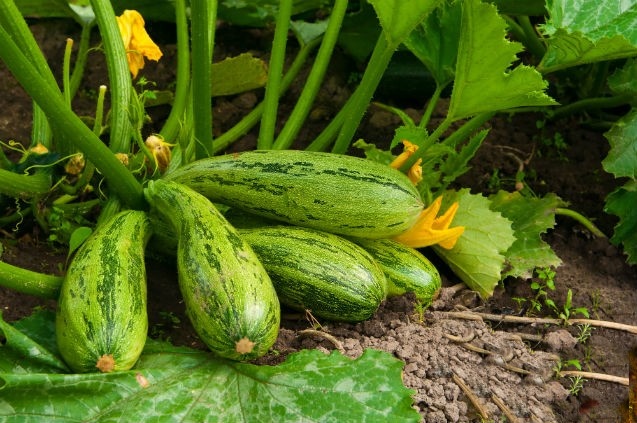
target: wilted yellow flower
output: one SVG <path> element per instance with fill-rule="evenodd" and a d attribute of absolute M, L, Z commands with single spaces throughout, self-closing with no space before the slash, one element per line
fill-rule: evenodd
<path fill-rule="evenodd" d="M 144 56 L 150 60 L 158 61 L 162 57 L 162 53 L 158 46 L 154 43 L 146 31 L 144 26 L 145 24 L 144 20 L 140 13 L 134 10 L 125 10 L 122 14 L 116 18 L 119 28 L 127 53 L 129 68 L 134 79 L 137 75 L 139 70 L 144 67 Z"/>
<path fill-rule="evenodd" d="M 153 156 L 155 160 L 157 166 L 162 173 L 165 171 L 169 164 L 171 159 L 171 149 L 170 149 L 173 145 L 166 142 L 160 137 L 155 135 L 151 135 L 146 139 L 145 144 L 148 148 Z"/>
<path fill-rule="evenodd" d="M 124 166 L 128 166 L 129 164 L 129 157 L 127 154 L 123 153 L 116 153 L 115 156 Z"/>
<path fill-rule="evenodd" d="M 38 142 L 37 144 L 29 149 L 29 153 L 30 152 L 37 154 L 45 154 L 49 152 L 48 148 L 41 143 Z"/>
<path fill-rule="evenodd" d="M 404 146 L 403 152 L 393 160 L 390 164 L 391 167 L 398 169 L 418 150 L 418 146 L 404 139 L 402 142 Z M 418 159 L 414 164 L 409 170 L 407 175 L 414 185 L 417 185 L 422 179 L 422 159 Z"/>
<path fill-rule="evenodd" d="M 80 174 L 84 170 L 86 162 L 84 157 L 82 153 L 79 153 L 72 156 L 68 161 L 65 166 L 65 171 L 67 174 L 75 176 Z"/>
<path fill-rule="evenodd" d="M 427 208 L 422 211 L 416 222 L 411 228 L 394 238 L 395 240 L 413 248 L 421 248 L 437 244 L 446 249 L 452 249 L 463 232 L 465 228 L 461 226 L 450 228 L 449 227 L 458 209 L 458 201 L 452 204 L 443 215 L 436 217 L 440 209 L 442 201 L 442 196 L 440 196 Z"/>

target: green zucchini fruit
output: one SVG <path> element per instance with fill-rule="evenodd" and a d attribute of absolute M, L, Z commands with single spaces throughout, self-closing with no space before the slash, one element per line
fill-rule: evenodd
<path fill-rule="evenodd" d="M 56 341 L 62 357 L 72 370 L 78 373 L 99 371 L 106 372 L 131 369 L 140 355 L 146 340 L 148 327 L 146 273 L 144 257 L 144 250 L 151 233 L 149 220 L 145 213 L 140 211 L 123 211 L 113 216 L 98 227 L 77 251 L 71 262 L 61 286 L 56 315 Z"/>
<path fill-rule="evenodd" d="M 236 207 L 261 216 L 292 224 L 344 235 L 368 238 L 387 238 L 400 234 L 412 226 L 423 209 L 423 204 L 416 188 L 404 174 L 386 165 L 353 156 L 295 150 L 258 150 L 203 159 L 190 163 L 165 176 L 165 178 L 188 186 L 203 194 L 213 201 Z"/>
<path fill-rule="evenodd" d="M 195 330 L 204 343 L 219 356 L 235 360 L 249 360 L 264 355 L 276 341 L 280 322 L 280 305 L 270 278 L 254 252 L 209 200 L 188 187 L 172 181 L 151 181 L 145 191 L 145 195 L 151 205 L 152 210 L 171 225 L 178 238 L 177 253 L 177 263 L 180 289 L 186 305 L 186 312 Z"/>
<path fill-rule="evenodd" d="M 296 226 L 273 226 L 239 230 L 241 237 L 253 248 L 272 279 L 281 303 L 298 310 L 308 310 L 316 317 L 339 321 L 361 321 L 370 318 L 384 299 L 386 292 L 385 277 L 380 267 L 366 251 L 351 241 L 333 234 Z"/>
<path fill-rule="evenodd" d="M 429 305 L 437 296 L 441 287 L 441 278 L 439 272 L 431 262 L 417 250 L 390 239 L 373 240 L 369 239 L 354 239 L 354 241 L 371 254 L 371 255 L 383 270 L 387 279 L 388 297 L 401 295 L 412 291 L 420 303 L 425 306 Z"/>

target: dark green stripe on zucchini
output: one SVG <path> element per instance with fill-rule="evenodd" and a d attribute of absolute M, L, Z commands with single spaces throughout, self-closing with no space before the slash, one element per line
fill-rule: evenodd
<path fill-rule="evenodd" d="M 340 321 L 362 321 L 371 317 L 385 297 L 385 277 L 379 266 L 367 252 L 352 242 L 333 234 L 306 228 L 290 226 L 275 226 L 240 230 L 241 237 L 252 246 L 272 279 L 281 303 L 298 310 L 308 310 L 316 317 Z"/>
<path fill-rule="evenodd" d="M 207 158 L 191 163 L 169 174 L 166 178 L 189 186 L 212 200 L 245 210 L 258 215 L 284 222 L 334 233 L 367 238 L 387 238 L 401 233 L 412 226 L 424 206 L 417 190 L 405 175 L 389 166 L 352 156 L 294 150 L 264 150 Z"/>
<path fill-rule="evenodd" d="M 434 265 L 423 255 L 419 251 L 395 241 L 388 239 L 375 240 L 365 239 L 355 239 L 354 241 L 370 253 L 383 270 L 387 278 L 388 296 L 398 296 L 412 291 L 420 303 L 425 306 L 429 305 L 437 296 L 441 287 L 441 277 Z"/>
<path fill-rule="evenodd" d="M 114 371 L 130 369 L 136 362 L 144 346 L 148 330 L 146 274 L 144 258 L 144 249 L 151 233 L 149 221 L 145 213 L 140 211 L 125 211 L 117 214 L 98 227 L 78 250 L 72 260 L 61 286 L 56 318 L 56 339 L 61 355 L 74 372 Z"/>
<path fill-rule="evenodd" d="M 191 189 L 176 182 L 159 180 L 150 182 L 145 194 L 154 212 L 170 223 L 178 238 L 177 261 L 180 288 L 186 305 L 186 311 L 195 330 L 205 344 L 217 355 L 236 360 L 249 360 L 265 354 L 276 340 L 280 322 L 280 305 L 270 278 L 254 252 L 207 198 Z"/>

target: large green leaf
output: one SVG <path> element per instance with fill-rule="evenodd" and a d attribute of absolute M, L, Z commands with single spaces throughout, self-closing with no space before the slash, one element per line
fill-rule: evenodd
<path fill-rule="evenodd" d="M 460 35 L 462 2 L 458 1 L 445 1 L 435 10 L 429 14 L 426 20 L 415 28 L 404 42 L 405 46 L 428 68 L 438 85 L 443 87 L 453 81 Z"/>
<path fill-rule="evenodd" d="M 525 106 L 549 106 L 557 103 L 544 93 L 547 84 L 536 70 L 528 66 L 520 65 L 511 70 L 507 70 L 523 47 L 522 44 L 506 40 L 506 23 L 498 14 L 497 10 L 493 5 L 482 3 L 478 0 L 465 0 L 463 4 L 461 31 L 455 75 L 456 75 L 447 118 L 455 120 L 486 112 L 490 112 Z"/>
<path fill-rule="evenodd" d="M 477 292 L 484 298 L 490 297 L 501 278 L 501 274 L 505 263 L 504 253 L 509 249 L 515 240 L 511 222 L 496 211 L 491 210 L 491 202 L 481 195 L 471 194 L 467 188 L 455 193 L 447 192 L 445 196 L 445 203 L 459 201 L 459 208 L 451 226 L 464 226 L 465 230 L 452 250 L 447 250 L 440 247 L 434 247 L 435 252 L 447 263 L 454 272 L 468 287 Z"/>
<path fill-rule="evenodd" d="M 549 18 L 542 28 L 544 34 L 548 35 L 548 49 L 539 67 L 543 72 L 549 72 L 581 64 L 634 56 L 637 55 L 637 0 L 598 0 L 594 1 L 586 0 L 548 0 L 547 7 Z"/>
<path fill-rule="evenodd" d="M 506 252 L 506 268 L 501 277 L 511 276 L 527 278 L 531 277 L 535 268 L 541 267 L 557 266 L 562 262 L 547 243 L 540 236 L 547 230 L 553 227 L 555 223 L 555 209 L 564 203 L 555 195 L 549 194 L 543 198 L 524 197 L 518 192 L 511 193 L 504 191 L 500 191 L 491 197 L 492 209 L 499 212 L 505 217 L 512 221 L 512 227 L 515 232 L 516 240 Z"/>
<path fill-rule="evenodd" d="M 611 146 L 611 148 L 607 156 L 602 162 L 604 169 L 616 177 L 629 177 L 637 180 L 637 109 L 633 109 L 627 115 L 615 122 L 611 128 L 605 135 Z"/>
<path fill-rule="evenodd" d="M 608 83 L 609 87 L 614 94 L 619 95 L 627 94 L 633 96 L 633 105 L 637 97 L 637 60 L 632 59 L 628 59 L 624 65 L 620 68 L 616 69 L 612 75 L 608 77 Z"/>
<path fill-rule="evenodd" d="M 619 222 L 614 229 L 614 234 L 611 240 L 615 245 L 622 244 L 625 252 L 628 257 L 627 261 L 631 264 L 637 264 L 637 181 L 632 180 L 616 190 L 608 196 L 606 200 L 605 211 L 619 217 Z"/>
<path fill-rule="evenodd" d="M 418 25 L 440 4 L 442 0 L 369 0 L 375 10 L 389 45 L 396 48 L 407 38 L 414 28 Z"/>
<path fill-rule="evenodd" d="M 412 407 L 411 391 L 403 386 L 401 378 L 403 363 L 387 353 L 367 349 L 360 358 L 353 360 L 335 352 L 328 355 L 316 350 L 309 350 L 290 355 L 280 366 L 263 366 L 225 361 L 212 357 L 209 353 L 149 340 L 138 363 L 132 371 L 103 374 L 64 374 L 54 365 L 42 365 L 43 345 L 53 342 L 53 313 L 40 313 L 21 325 L 22 330 L 31 333 L 32 338 L 3 322 L 2 329 L 7 340 L 0 363 L 0 420 L 25 423 L 46 421 L 67 422 L 89 421 L 186 422 L 218 421 L 223 422 L 294 422 L 303 421 L 418 422 L 420 416 Z M 20 367 L 5 367 L 6 357 L 21 356 Z M 45 353 L 48 359 L 56 357 L 51 353 Z"/>

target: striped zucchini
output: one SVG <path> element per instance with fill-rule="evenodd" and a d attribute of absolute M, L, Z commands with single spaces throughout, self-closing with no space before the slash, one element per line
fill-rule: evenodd
<path fill-rule="evenodd" d="M 417 190 L 404 174 L 388 166 L 365 159 L 344 155 L 294 150 L 259 150 L 207 158 L 189 164 L 167 175 L 167 179 L 189 186 L 214 201 L 240 208 L 255 214 L 295 225 L 313 228 L 333 233 L 368 238 L 387 238 L 400 234 L 413 225 L 423 208 L 423 204 Z"/>
<path fill-rule="evenodd" d="M 362 321 L 371 317 L 385 297 L 385 277 L 379 266 L 367 252 L 352 242 L 336 235 L 311 229 L 294 226 L 275 226 L 240 230 L 241 237 L 251 245 L 271 277 L 281 303 L 295 309 L 310 310 L 314 316 L 332 320 L 345 321 Z"/>
<path fill-rule="evenodd" d="M 419 302 L 427 307 L 437 296 L 441 287 L 441 281 L 440 274 L 431 262 L 417 250 L 390 239 L 373 240 L 367 239 L 355 239 L 355 242 L 369 252 L 383 270 L 387 279 L 388 297 L 401 295 L 407 292 L 413 292 Z"/>
<path fill-rule="evenodd" d="M 130 369 L 135 364 L 144 346 L 148 330 L 146 287 L 146 274 L 144 258 L 144 249 L 151 233 L 149 221 L 145 213 L 140 211 L 122 211 L 99 226 L 78 250 L 69 267 L 61 286 L 56 317 L 56 339 L 61 355 L 74 372 L 86 372 L 99 371 L 106 372 Z"/>
<path fill-rule="evenodd" d="M 145 194 L 154 212 L 170 223 L 178 237 L 177 260 L 180 287 L 186 306 L 186 311 L 195 330 L 205 344 L 217 355 L 236 360 L 249 360 L 265 354 L 276 340 L 280 322 L 280 305 L 270 278 L 253 251 L 208 199 L 189 188 L 176 182 L 159 180 L 149 183 Z"/>

